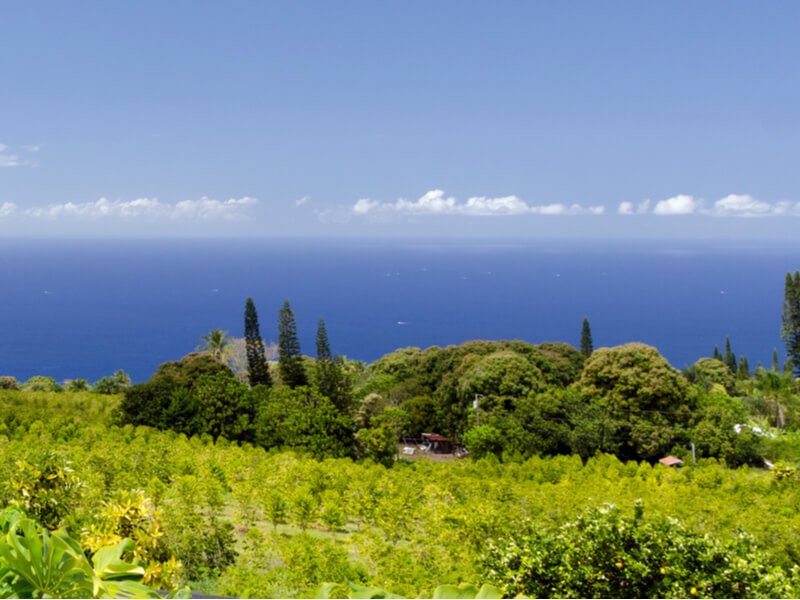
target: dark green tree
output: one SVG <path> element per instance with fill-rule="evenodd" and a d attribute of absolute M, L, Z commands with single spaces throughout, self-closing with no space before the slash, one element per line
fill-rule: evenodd
<path fill-rule="evenodd" d="M 593 353 L 593 343 L 590 325 L 587 317 L 584 317 L 582 327 L 580 343 L 580 351 L 583 356 L 587 358 Z"/>
<path fill-rule="evenodd" d="M 297 333 L 295 317 L 287 299 L 279 312 L 278 334 L 279 354 L 279 369 L 283 383 L 292 388 L 308 385 L 307 378 L 301 354 L 300 345 Z"/>
<path fill-rule="evenodd" d="M 339 410 L 348 411 L 351 403 L 351 391 L 348 378 L 344 370 L 343 362 L 340 357 L 334 357 L 331 352 L 328 336 L 324 320 L 320 318 L 317 331 L 316 344 L 317 357 L 315 377 L 317 389 L 322 395 L 330 399 Z"/>
<path fill-rule="evenodd" d="M 251 386 L 262 385 L 271 386 L 272 382 L 265 354 L 264 344 L 260 334 L 257 312 L 252 297 L 247 297 L 244 316 L 244 332 L 248 365 L 249 382 Z"/>
<path fill-rule="evenodd" d="M 793 276 L 790 272 L 786 274 L 783 308 L 782 313 L 782 328 L 781 333 L 795 376 L 800 376 L 800 271 L 796 271 Z"/>
<path fill-rule="evenodd" d="M 723 356 L 723 361 L 734 374 L 737 369 L 737 364 L 736 357 L 731 348 L 730 338 L 726 335 L 725 348 Z"/>
<path fill-rule="evenodd" d="M 723 356 L 720 352 L 717 346 L 715 344 L 714 349 L 712 354 L 712 358 L 716 360 L 723 361 Z"/>
<path fill-rule="evenodd" d="M 737 369 L 736 373 L 736 377 L 741 380 L 746 380 L 750 378 L 750 374 L 749 363 L 746 357 L 742 356 L 739 360 Z"/>
<path fill-rule="evenodd" d="M 778 352 L 776 348 L 774 348 L 773 351 L 772 356 L 771 367 L 771 371 L 776 372 L 780 371 L 780 365 L 779 361 Z"/>
<path fill-rule="evenodd" d="M 330 348 L 329 340 L 324 320 L 325 319 L 319 318 L 316 339 L 316 356 L 318 362 L 332 362 L 332 356 Z"/>

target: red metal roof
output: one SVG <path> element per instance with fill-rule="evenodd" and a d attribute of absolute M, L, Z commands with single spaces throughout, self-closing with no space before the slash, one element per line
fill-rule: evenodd
<path fill-rule="evenodd" d="M 671 456 L 667 456 L 659 459 L 659 463 L 663 464 L 667 466 L 671 466 L 682 465 L 683 461 L 677 457 Z"/>
<path fill-rule="evenodd" d="M 436 441 L 449 442 L 449 438 L 436 434 L 431 434 L 423 433 L 422 436 L 425 439 L 432 441 Z"/>

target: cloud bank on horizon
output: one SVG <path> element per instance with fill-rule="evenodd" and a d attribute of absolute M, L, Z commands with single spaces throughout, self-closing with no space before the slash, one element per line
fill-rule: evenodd
<path fill-rule="evenodd" d="M 556 203 L 546 204 L 529 204 L 515 195 L 499 197 L 470 197 L 465 202 L 446 195 L 443 190 L 435 189 L 427 192 L 416 200 L 399 199 L 393 202 L 387 202 L 366 198 L 359 199 L 350 208 L 352 214 L 359 217 L 374 215 L 388 216 L 393 215 L 439 215 L 486 216 L 519 215 L 571 216 L 580 215 L 598 216 L 606 214 L 606 206 Z M 672 216 L 699 215 L 728 217 L 800 216 L 800 202 L 783 201 L 770 203 L 745 194 L 730 194 L 707 207 L 704 200 L 691 195 L 681 194 L 656 202 L 646 199 L 636 204 L 625 200 L 618 205 L 617 214 L 625 216 L 638 215 Z"/>
<path fill-rule="evenodd" d="M 241 219 L 245 217 L 244 209 L 257 203 L 257 199 L 247 196 L 240 198 L 232 198 L 224 201 L 205 197 L 195 200 L 185 200 L 174 203 L 161 202 L 156 198 L 140 198 L 128 201 L 120 200 L 109 200 L 103 197 L 95 201 L 78 203 L 70 202 L 50 204 L 46 206 L 36 206 L 21 210 L 15 203 L 7 201 L 0 205 L 0 218 L 8 217 L 14 214 L 19 214 L 36 219 L 56 220 L 61 219 L 83 219 L 94 220 L 110 218 L 132 219 L 139 218 L 181 220 L 223 220 L 228 221 Z"/>
<path fill-rule="evenodd" d="M 621 202 L 618 208 L 618 214 L 627 216 L 634 215 L 680 216 L 691 215 L 701 215 L 717 217 L 758 217 L 781 216 L 800 216 L 800 202 L 784 201 L 770 203 L 746 194 L 731 194 L 722 198 L 707 206 L 704 200 L 690 195 L 681 194 L 655 203 L 647 199 L 635 205 L 631 202 Z"/>

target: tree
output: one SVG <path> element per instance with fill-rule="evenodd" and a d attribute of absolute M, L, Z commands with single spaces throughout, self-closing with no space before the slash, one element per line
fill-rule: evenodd
<path fill-rule="evenodd" d="M 252 298 L 248 297 L 246 301 L 244 320 L 244 332 L 246 344 L 249 380 L 251 386 L 262 385 L 271 386 L 272 382 L 265 356 L 265 351 L 263 341 L 260 334 L 257 312 Z"/>
<path fill-rule="evenodd" d="M 782 319 L 782 328 L 781 333 L 795 376 L 800 376 L 800 271 L 796 271 L 792 277 L 791 273 L 786 273 Z"/>
<path fill-rule="evenodd" d="M 97 381 L 92 387 L 92 392 L 100 394 L 118 394 L 123 392 L 132 385 L 130 376 L 121 369 L 120 369 L 113 374 L 114 375 L 104 377 Z"/>
<path fill-rule="evenodd" d="M 279 369 L 283 383 L 292 388 L 307 385 L 307 378 L 300 350 L 300 344 L 297 335 L 295 317 L 287 299 L 279 312 L 278 334 L 279 340 Z"/>
<path fill-rule="evenodd" d="M 686 379 L 661 356 L 656 349 L 639 343 L 630 343 L 623 346 L 597 349 L 587 361 L 577 388 L 587 402 L 602 411 L 598 418 L 608 417 L 619 424 L 621 428 L 615 432 L 615 437 L 627 441 L 620 451 L 622 458 L 653 459 L 663 456 L 677 442 L 682 428 L 690 418 L 693 399 Z"/>
<path fill-rule="evenodd" d="M 746 380 L 750 378 L 750 373 L 749 362 L 745 356 L 741 356 L 739 360 L 736 376 L 737 378 L 742 380 Z"/>
<path fill-rule="evenodd" d="M 316 340 L 316 352 L 317 358 L 315 374 L 317 388 L 322 395 L 328 397 L 340 411 L 349 411 L 351 402 L 351 391 L 348 377 L 344 370 L 343 360 L 339 357 L 334 357 L 331 352 L 328 336 L 324 320 L 319 318 Z"/>
<path fill-rule="evenodd" d="M 726 335 L 725 348 L 723 356 L 723 361 L 728 367 L 732 373 L 735 373 L 737 369 L 737 364 L 736 357 L 731 348 L 730 338 Z"/>
<path fill-rule="evenodd" d="M 626 516 L 619 508 L 611 506 L 588 510 L 573 521 L 564 524 L 554 531 L 524 526 L 516 528 L 506 539 L 489 542 L 484 565 L 489 582 L 498 585 L 505 597 L 557 598 L 561 597 L 596 598 L 790 597 L 796 593 L 794 575 L 773 564 L 766 552 L 755 547 L 752 538 L 741 535 L 724 542 L 692 530 L 675 519 L 644 519 L 642 504 L 636 504 L 633 517 Z"/>
<path fill-rule="evenodd" d="M 223 352 L 230 342 L 230 338 L 227 337 L 227 332 L 220 329 L 214 329 L 204 336 L 201 339 L 203 343 L 199 349 L 201 351 L 207 352 L 214 358 L 218 360 L 222 360 Z"/>
<path fill-rule="evenodd" d="M 580 343 L 580 351 L 583 356 L 587 358 L 593 353 L 593 344 L 591 330 L 589 323 L 588 318 L 584 317 L 582 327 Z"/>
<path fill-rule="evenodd" d="M 771 371 L 776 372 L 780 371 L 780 366 L 777 348 L 773 348 L 772 358 L 771 363 Z"/>
<path fill-rule="evenodd" d="M 719 361 L 723 361 L 723 357 L 717 346 L 715 344 L 713 351 L 712 358 Z"/>

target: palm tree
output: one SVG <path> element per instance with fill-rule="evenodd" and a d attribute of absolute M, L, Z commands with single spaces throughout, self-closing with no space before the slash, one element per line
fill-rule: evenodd
<path fill-rule="evenodd" d="M 230 339 L 227 335 L 227 332 L 220 329 L 214 329 L 200 339 L 204 342 L 199 348 L 199 350 L 209 353 L 216 359 L 221 361 L 223 352 L 226 346 L 230 345 Z"/>

